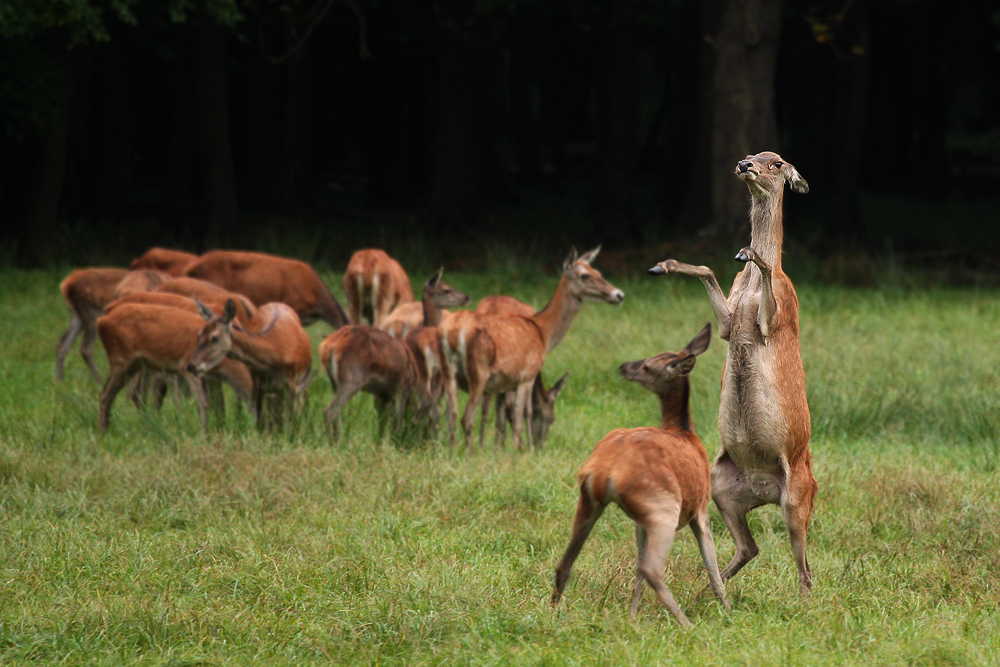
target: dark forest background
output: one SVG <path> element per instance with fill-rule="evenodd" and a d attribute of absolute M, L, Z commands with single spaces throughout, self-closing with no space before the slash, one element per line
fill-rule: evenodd
<path fill-rule="evenodd" d="M 402 257 L 419 253 L 431 261 L 470 262 L 497 244 L 516 252 L 563 253 L 570 244 L 602 243 L 612 251 L 653 256 L 683 244 L 683 258 L 718 247 L 729 253 L 745 244 L 747 188 L 731 174 L 737 160 L 747 154 L 776 149 L 810 181 L 810 194 L 786 196 L 787 247 L 813 260 L 825 279 L 866 281 L 868 263 L 888 259 L 902 266 L 940 268 L 950 281 L 973 282 L 1000 280 L 1000 6 L 986 0 L 705 0 L 476 0 L 0 0 L 0 215 L 3 221 L 1 263 L 21 265 L 119 263 L 155 244 L 200 251 L 213 247 L 261 249 L 338 265 L 360 246 L 379 245 Z"/>

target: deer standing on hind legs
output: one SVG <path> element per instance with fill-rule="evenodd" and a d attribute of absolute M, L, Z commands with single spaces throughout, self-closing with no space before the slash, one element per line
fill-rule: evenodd
<path fill-rule="evenodd" d="M 751 195 L 751 244 L 735 256 L 747 265 L 736 277 L 727 300 L 711 270 L 668 259 L 649 270 L 652 275 L 676 273 L 700 277 L 706 288 L 720 328 L 720 337 L 729 343 L 721 390 L 719 420 L 721 447 L 712 468 L 713 498 L 736 544 L 736 553 L 721 575 L 726 581 L 759 553 L 745 517 L 750 510 L 765 504 L 779 504 L 788 530 L 803 596 L 811 589 L 811 574 L 806 555 L 806 537 L 817 484 L 811 470 L 810 421 L 799 343 L 798 302 L 792 283 L 781 269 L 783 187 L 787 183 L 794 192 L 808 193 L 808 185 L 795 168 L 774 152 L 762 152 L 739 161 L 735 173 L 747 186 Z"/>
<path fill-rule="evenodd" d="M 597 301 L 619 305 L 624 299 L 624 293 L 606 281 L 590 264 L 600 251 L 599 247 L 578 257 L 575 247 L 563 265 L 563 274 L 552 298 L 547 306 L 530 317 L 518 316 L 491 317 L 468 311 L 456 312 L 442 322 L 439 331 L 442 350 L 447 366 L 447 385 L 449 438 L 453 447 L 457 414 L 457 387 L 460 374 L 468 384 L 469 398 L 462 420 L 466 446 L 471 446 L 474 414 L 484 396 L 516 391 L 513 419 L 514 444 L 521 447 L 521 432 L 526 410 L 530 410 L 530 401 L 533 384 L 543 365 L 552 340 L 561 340 L 585 301 Z"/>
<path fill-rule="evenodd" d="M 711 484 L 707 454 L 693 427 L 689 406 L 690 384 L 689 377 L 698 356 L 707 350 L 711 337 L 711 325 L 707 325 L 680 353 L 665 352 L 653 357 L 622 364 L 619 369 L 625 379 L 635 381 L 658 396 L 661 404 L 661 423 L 659 428 L 616 429 L 599 441 L 578 475 L 580 494 L 569 545 L 556 570 L 556 579 L 551 601 L 553 606 L 558 605 L 575 561 L 595 524 L 608 504 L 616 503 L 636 523 L 637 562 L 631 614 L 636 617 L 644 579 L 682 626 L 691 626 L 661 576 L 675 533 L 687 524 L 695 535 L 714 592 L 728 611 L 729 605 L 718 568 L 708 514 Z"/>

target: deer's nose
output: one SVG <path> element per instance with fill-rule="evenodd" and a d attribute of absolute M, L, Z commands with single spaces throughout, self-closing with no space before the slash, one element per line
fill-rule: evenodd
<path fill-rule="evenodd" d="M 740 173 L 744 173 L 748 171 L 752 163 L 745 160 L 738 163 L 738 170 Z"/>
<path fill-rule="evenodd" d="M 196 368 L 194 364 L 193 363 L 189 363 L 187 367 L 187 371 L 192 374 L 196 373 Z"/>

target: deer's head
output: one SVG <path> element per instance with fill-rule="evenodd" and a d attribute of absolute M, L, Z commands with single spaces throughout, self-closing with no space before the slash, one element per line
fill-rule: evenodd
<path fill-rule="evenodd" d="M 436 307 L 443 308 L 461 307 L 470 303 L 471 299 L 468 295 L 457 290 L 442 281 L 443 270 L 443 266 L 438 272 L 428 279 L 424 286 L 424 293 L 428 295 Z"/>
<path fill-rule="evenodd" d="M 195 298 L 199 312 L 207 322 L 197 336 L 198 344 L 188 363 L 187 370 L 196 375 L 201 376 L 219 364 L 227 355 L 232 347 L 232 336 L 231 329 L 233 320 L 236 314 L 236 303 L 231 299 L 227 300 L 221 316 L 215 315 L 213 311 Z"/>
<path fill-rule="evenodd" d="M 671 392 L 676 381 L 689 375 L 695 366 L 696 358 L 708 349 L 711 338 L 711 325 L 709 322 L 680 353 L 664 352 L 649 358 L 623 363 L 618 370 L 623 378 L 638 383 L 658 396 L 663 396 Z"/>
<path fill-rule="evenodd" d="M 545 389 L 541 374 L 536 376 L 532 394 L 532 410 L 531 425 L 533 441 L 537 447 L 544 443 L 548 432 L 555 420 L 554 406 L 557 399 L 564 388 L 569 373 L 565 373 L 549 390 Z"/>
<path fill-rule="evenodd" d="M 738 162 L 735 171 L 736 176 L 746 183 L 752 195 L 759 198 L 774 197 L 780 194 L 786 182 L 794 192 L 805 194 L 809 191 L 808 183 L 801 176 L 793 165 L 783 160 L 781 156 L 773 152 L 766 151 L 755 155 L 749 155 Z"/>
<path fill-rule="evenodd" d="M 613 286 L 603 278 L 600 272 L 590 265 L 600 251 L 601 247 L 598 247 L 578 257 L 575 246 L 565 261 L 563 266 L 564 274 L 570 294 L 576 298 L 582 300 L 619 304 L 623 301 L 625 296 L 623 291 Z"/>

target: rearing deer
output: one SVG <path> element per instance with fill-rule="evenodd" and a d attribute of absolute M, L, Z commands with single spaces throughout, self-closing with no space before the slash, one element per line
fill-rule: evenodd
<path fill-rule="evenodd" d="M 710 268 L 685 264 L 669 258 L 648 271 L 653 275 L 677 273 L 700 277 L 706 288 L 720 328 L 720 338 L 729 342 L 720 398 L 719 424 L 721 447 L 712 468 L 713 498 L 736 544 L 736 553 L 721 575 L 726 581 L 759 553 L 745 517 L 750 510 L 765 504 L 779 504 L 789 532 L 791 547 L 798 569 L 801 594 L 807 594 L 811 587 L 811 573 L 806 556 L 806 536 L 817 486 L 811 470 L 810 421 L 799 343 L 798 302 L 792 283 L 781 268 L 783 186 L 787 183 L 794 192 L 808 193 L 808 185 L 795 168 L 774 152 L 762 152 L 739 161 L 735 174 L 747 185 L 751 195 L 751 245 L 742 249 L 735 258 L 748 264 L 736 277 L 727 300 Z"/>
<path fill-rule="evenodd" d="M 711 487 L 707 453 L 693 428 L 689 404 L 690 386 L 689 375 L 695 366 L 696 358 L 707 350 L 711 337 L 710 323 L 679 353 L 665 352 L 650 358 L 623 363 L 618 370 L 625 379 L 635 381 L 658 396 L 661 406 L 660 428 L 615 429 L 599 441 L 578 475 L 580 493 L 569 545 L 556 570 L 556 579 L 551 601 L 554 607 L 559 603 L 573 565 L 592 529 L 608 504 L 616 503 L 636 523 L 637 563 L 631 611 L 633 618 L 637 613 L 644 579 L 682 626 L 691 625 L 661 577 L 676 532 L 687 524 L 695 535 L 714 592 L 728 611 L 729 607 L 718 568 L 714 543 L 709 524 L 708 509 Z"/>

